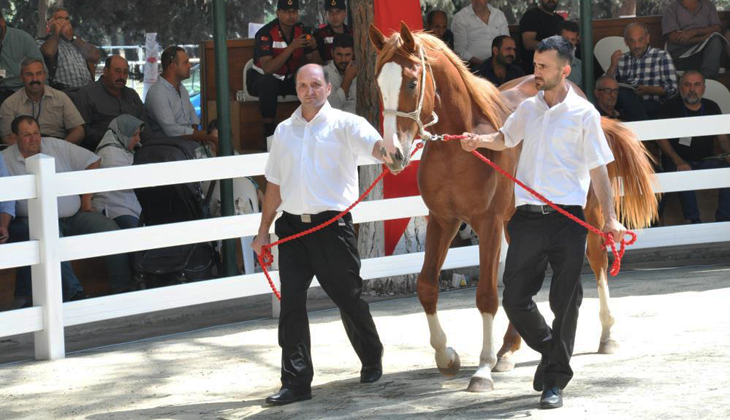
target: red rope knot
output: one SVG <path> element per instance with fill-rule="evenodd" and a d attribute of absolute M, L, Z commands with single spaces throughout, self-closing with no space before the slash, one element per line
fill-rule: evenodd
<path fill-rule="evenodd" d="M 616 249 L 616 244 L 611 233 L 603 233 L 602 236 L 604 237 L 605 241 L 602 247 L 604 250 L 609 246 L 615 259 L 614 260 L 610 272 L 611 276 L 615 276 L 619 273 L 621 265 L 621 261 L 624 255 L 626 246 L 629 246 L 635 243 L 637 239 L 637 235 L 631 231 L 626 231 L 625 234 L 631 237 L 628 242 L 624 237 L 621 241 L 619 250 Z"/>
<path fill-rule="evenodd" d="M 279 301 L 281 300 L 281 296 L 269 274 L 268 270 L 271 266 L 274 260 L 273 255 L 271 251 L 271 245 L 262 245 L 260 252 L 257 256 L 259 263 L 262 268 L 266 278 L 273 292 Z"/>

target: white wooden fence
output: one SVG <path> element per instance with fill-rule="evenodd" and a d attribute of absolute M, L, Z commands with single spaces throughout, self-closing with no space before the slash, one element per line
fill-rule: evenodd
<path fill-rule="evenodd" d="M 258 154 L 200 160 L 56 174 L 54 160 L 41 154 L 27 160 L 28 175 L 0 178 L 0 201 L 29 199 L 30 242 L 0 245 L 0 269 L 32 265 L 34 307 L 0 313 L 0 337 L 33 332 L 35 336 L 35 358 L 41 360 L 65 357 L 64 327 L 169 309 L 270 293 L 269 287 L 262 273 L 244 275 L 64 303 L 61 297 L 60 262 L 149 249 L 255 235 L 261 214 L 245 215 L 69 237 L 59 238 L 57 215 L 57 197 L 99 192 L 249 176 L 262 174 L 267 156 Z M 702 243 L 730 241 L 730 222 L 653 228 L 639 232 L 638 242 L 629 249 L 649 248 Z M 634 123 L 628 125 L 644 140 L 727 133 L 730 129 L 730 115 Z M 359 223 L 428 215 L 420 196 L 364 202 L 353 210 L 354 222 Z M 659 191 L 667 192 L 730 187 L 730 168 L 659 174 Z M 420 272 L 424 253 L 364 259 L 361 274 L 365 280 Z M 443 269 L 478 265 L 477 246 L 451 249 Z M 275 270 L 271 275 L 278 283 L 278 274 Z"/>

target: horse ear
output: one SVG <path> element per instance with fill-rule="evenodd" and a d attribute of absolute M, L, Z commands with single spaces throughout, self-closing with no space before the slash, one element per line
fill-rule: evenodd
<path fill-rule="evenodd" d="M 405 22 L 401 21 L 401 36 L 404 46 L 407 50 L 411 52 L 415 52 L 416 50 L 415 40 L 414 39 L 411 31 Z"/>
<path fill-rule="evenodd" d="M 385 44 L 385 36 L 375 25 L 371 23 L 369 30 L 369 35 L 371 42 L 378 53 L 382 50 Z"/>

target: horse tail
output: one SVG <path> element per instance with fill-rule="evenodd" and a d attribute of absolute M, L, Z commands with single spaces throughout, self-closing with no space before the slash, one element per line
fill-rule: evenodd
<path fill-rule="evenodd" d="M 615 161 L 606 166 L 613 189 L 617 218 L 629 229 L 638 229 L 647 227 L 657 218 L 658 204 L 658 198 L 654 190 L 655 176 L 653 166 L 654 159 L 634 133 L 625 126 L 613 120 L 602 117 L 602 127 L 614 156 Z"/>

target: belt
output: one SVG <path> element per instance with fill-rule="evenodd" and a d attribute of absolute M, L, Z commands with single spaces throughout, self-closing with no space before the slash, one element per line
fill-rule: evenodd
<path fill-rule="evenodd" d="M 312 224 L 318 224 L 326 221 L 336 216 L 341 212 L 337 211 L 325 211 L 315 214 L 300 214 L 300 215 L 283 212 L 282 216 L 294 221 L 301 223 Z M 350 213 L 345 214 L 341 220 L 348 221 L 352 220 L 352 217 Z"/>
<path fill-rule="evenodd" d="M 558 212 L 554 208 L 548 205 L 535 205 L 528 204 L 524 205 L 521 205 L 516 208 L 517 210 L 530 213 L 549 214 Z M 575 209 L 581 207 L 574 205 L 557 205 L 557 207 L 567 210 Z"/>

